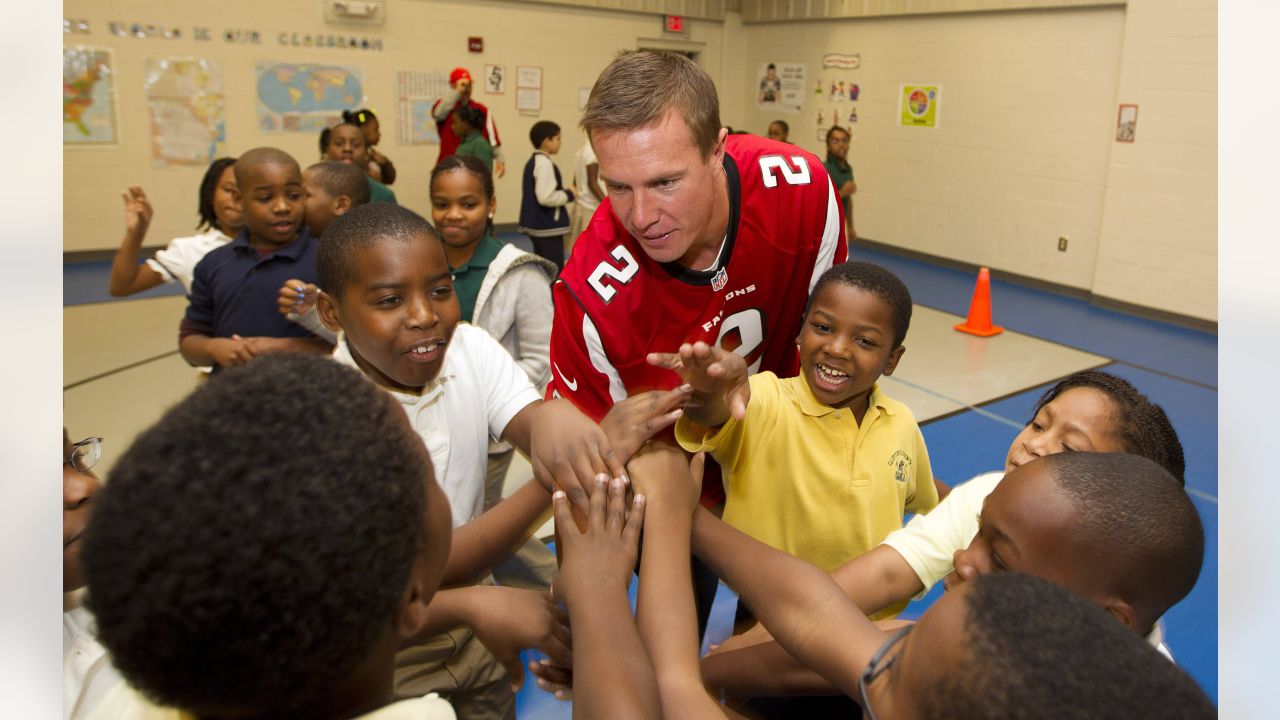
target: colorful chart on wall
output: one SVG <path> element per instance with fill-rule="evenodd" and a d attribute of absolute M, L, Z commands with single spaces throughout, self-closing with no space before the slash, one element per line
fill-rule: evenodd
<path fill-rule="evenodd" d="M 222 69 L 218 63 L 197 58 L 147 58 L 146 63 L 145 88 L 150 118 L 153 162 L 156 166 L 177 165 L 206 165 L 225 153 L 226 142 Z"/>
<path fill-rule="evenodd" d="M 63 51 L 63 98 L 64 144 L 109 144 L 117 142 L 116 123 L 113 105 L 113 65 L 110 51 L 92 47 L 68 47 Z"/>
<path fill-rule="evenodd" d="M 448 75 L 444 70 L 430 71 L 397 71 L 397 117 L 398 143 L 403 144 L 436 144 L 440 142 L 436 122 L 430 111 L 436 100 L 444 96 L 449 90 Z"/>
<path fill-rule="evenodd" d="M 806 65 L 802 63 L 761 63 L 758 67 L 758 81 L 756 90 L 756 107 L 760 110 L 774 110 L 792 113 L 797 113 L 801 111 L 805 95 L 805 84 Z"/>
<path fill-rule="evenodd" d="M 266 132 L 293 132 L 316 133 L 340 120 L 342 110 L 355 110 L 364 103 L 362 67 L 353 65 L 330 65 L 261 61 L 255 64 L 259 130 Z"/>
<path fill-rule="evenodd" d="M 901 88 L 900 124 L 904 126 L 929 127 L 936 127 L 938 121 L 941 92 L 941 87 L 937 85 L 904 85 Z"/>

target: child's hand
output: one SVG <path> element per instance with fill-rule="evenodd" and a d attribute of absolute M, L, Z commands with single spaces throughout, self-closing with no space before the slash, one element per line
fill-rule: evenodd
<path fill-rule="evenodd" d="M 677 353 L 650 353 L 647 357 L 648 364 L 676 371 L 693 389 L 694 395 L 712 404 L 722 404 L 730 416 L 739 420 L 744 419 L 750 395 L 747 366 L 743 357 L 700 341 L 693 344 L 682 344 Z M 723 424 L 722 420 L 712 425 Z"/>
<path fill-rule="evenodd" d="M 153 209 L 141 188 L 137 186 L 130 186 L 126 192 L 122 194 L 124 202 L 126 232 L 133 236 L 140 238 L 145 235 L 153 215 Z"/>
<path fill-rule="evenodd" d="M 625 466 L 613 448 L 610 439 L 598 425 L 579 411 L 569 400 L 557 399 L 543 403 L 538 412 L 537 421 L 533 423 L 530 439 L 530 460 L 537 480 L 551 493 L 559 489 L 565 492 L 577 518 L 586 518 L 589 507 L 589 497 L 598 477 L 625 477 Z"/>
<path fill-rule="evenodd" d="M 668 445 L 655 443 L 632 459 L 627 465 L 635 493 L 646 497 L 649 505 L 692 515 L 698 504 L 701 488 L 702 469 L 705 462 L 705 453 L 696 453 L 691 460 L 680 450 Z"/>
<path fill-rule="evenodd" d="M 553 694 L 556 700 L 565 701 L 572 700 L 572 668 L 559 666 L 546 659 L 542 659 L 535 661 L 529 661 L 528 670 L 535 676 L 537 686 L 544 691 Z"/>
<path fill-rule="evenodd" d="M 238 335 L 234 335 L 230 338 L 216 338 L 208 344 L 208 351 L 216 363 L 222 367 L 229 367 L 247 363 L 256 356 L 249 343 Z"/>
<path fill-rule="evenodd" d="M 607 483 L 599 479 L 590 498 L 585 531 L 579 531 L 570 513 L 570 506 L 565 493 L 558 490 L 553 496 L 554 513 L 561 543 L 563 560 L 557 583 L 557 595 L 571 608 L 575 602 L 593 603 L 592 593 L 615 591 L 625 593 L 637 561 L 639 535 L 643 522 L 645 499 L 641 494 L 635 495 L 629 517 L 626 513 L 626 486 L 619 477 Z"/>
<path fill-rule="evenodd" d="M 529 671 L 535 676 L 537 686 L 544 691 L 553 694 L 556 699 L 563 701 L 572 699 L 572 684 L 573 678 L 572 655 L 569 663 L 560 664 L 546 658 L 530 661 L 528 665 Z M 570 618 L 566 608 L 558 598 L 560 594 L 557 588 L 559 576 L 552 580 L 551 590 L 553 615 L 570 639 L 570 651 L 572 652 L 571 640 L 572 636 Z"/>
<path fill-rule="evenodd" d="M 525 648 L 535 648 L 548 655 L 553 663 L 570 668 L 572 663 L 568 629 L 557 620 L 550 592 L 495 586 L 482 588 L 473 607 L 470 626 L 476 636 L 507 670 L 513 690 L 517 692 L 525 679 L 519 653 Z"/>
<path fill-rule="evenodd" d="M 284 315 L 294 314 L 303 315 L 315 304 L 318 286 L 295 279 L 291 279 L 286 281 L 280 289 L 278 296 L 278 308 L 280 313 Z"/>
<path fill-rule="evenodd" d="M 631 458 L 640 447 L 656 433 L 674 424 L 681 415 L 681 408 L 688 400 L 693 388 L 686 384 L 668 391 L 651 391 L 637 394 L 615 403 L 600 423 L 600 428 L 609 439 L 616 453 L 623 462 Z"/>

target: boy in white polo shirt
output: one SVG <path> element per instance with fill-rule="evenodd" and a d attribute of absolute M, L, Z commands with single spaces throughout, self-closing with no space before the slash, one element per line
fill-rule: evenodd
<path fill-rule="evenodd" d="M 811 294 L 800 336 L 801 376 L 781 379 L 768 372 L 750 376 L 742 357 L 705 344 L 685 345 L 675 354 L 652 353 L 649 362 L 678 370 L 702 402 L 688 408 L 676 426 L 676 437 L 687 451 L 706 450 L 727 470 L 724 521 L 757 539 L 827 570 L 876 546 L 890 532 L 901 527 L 903 512 L 926 512 L 939 503 L 926 448 L 916 420 L 906 406 L 886 396 L 875 383 L 881 375 L 891 375 L 902 356 L 912 307 L 909 291 L 893 273 L 867 262 L 846 262 L 823 273 Z"/>
<path fill-rule="evenodd" d="M 316 308 L 326 325 L 341 333 L 334 355 L 337 361 L 360 369 L 369 379 L 393 395 L 402 405 L 429 452 L 437 478 L 451 505 L 455 532 L 444 580 L 446 586 L 486 578 L 491 566 L 511 555 L 544 520 L 550 505 L 550 488 L 530 482 L 494 507 L 484 511 L 484 491 L 489 437 L 505 440 L 527 454 L 543 400 L 508 352 L 483 330 L 459 322 L 460 311 L 441 238 L 427 221 L 409 210 L 391 204 L 372 204 L 354 208 L 328 226 L 316 260 L 320 292 Z M 425 639 L 397 655 L 396 692 L 400 698 L 436 691 L 449 698 L 462 717 L 514 717 L 514 677 L 510 678 L 466 628 Z M 654 432 L 676 420 L 671 411 L 682 397 L 670 392 L 670 400 L 652 410 Z M 525 592 L 523 603 L 539 603 L 549 617 L 551 606 L 542 593 L 494 587 L 508 595 Z M 596 427 L 602 456 L 612 440 Z M 636 445 L 644 440 L 623 437 L 619 431 L 611 439 Z M 585 500 L 582 488 L 563 488 L 572 496 Z M 597 459 L 596 471 L 606 470 L 604 459 Z"/>

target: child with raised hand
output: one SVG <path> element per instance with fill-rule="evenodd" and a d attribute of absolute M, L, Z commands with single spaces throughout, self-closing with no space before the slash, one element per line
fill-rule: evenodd
<path fill-rule="evenodd" d="M 351 164 L 364 172 L 368 166 L 369 158 L 366 138 L 360 127 L 350 122 L 343 122 L 323 130 L 320 137 L 320 147 L 322 159 Z M 371 191 L 371 202 L 396 204 L 397 200 L 394 192 L 386 185 L 372 177 L 368 177 Z"/>
<path fill-rule="evenodd" d="M 450 551 L 449 505 L 434 477 L 429 457 L 396 403 L 351 370 L 319 357 L 289 355 L 261 358 L 203 385 L 139 437 L 113 470 L 110 484 L 100 493 L 83 550 L 89 606 L 98 623 L 99 636 L 125 679 L 96 709 L 95 718 L 273 717 L 453 719 L 453 709 L 434 694 L 392 703 L 392 663 L 398 645 L 424 627 Z M 201 482 L 192 482 L 191 468 L 200 468 Z"/>
<path fill-rule="evenodd" d="M 245 152 L 234 165 L 246 226 L 231 243 L 208 253 L 196 267 L 187 310 L 179 330 L 179 349 L 184 359 L 194 366 L 215 365 L 214 370 L 247 362 L 255 356 L 276 352 L 303 352 L 328 353 L 332 344 L 273 311 L 280 286 L 290 277 L 314 281 L 316 242 L 302 225 L 305 199 L 301 173 L 295 160 L 282 150 L 263 147 Z"/>
<path fill-rule="evenodd" d="M 126 232 L 113 260 L 108 289 L 112 296 L 125 296 L 135 294 L 165 283 L 180 282 L 189 295 L 195 266 L 210 251 L 228 243 L 242 230 L 243 222 L 233 167 L 236 159 L 224 157 L 216 160 L 207 169 L 200 186 L 198 212 L 200 221 L 195 229 L 203 232 L 195 236 L 175 238 L 152 258 L 139 265 L 138 256 L 154 212 L 142 188 L 133 185 L 124 194 Z"/>
<path fill-rule="evenodd" d="M 1165 412 L 1123 379 L 1097 370 L 1077 372 L 1056 383 L 1039 399 L 1025 428 L 1014 439 L 1006 455 L 1003 471 L 984 474 L 959 485 L 929 514 L 915 518 L 873 550 L 838 567 L 831 576 L 866 614 L 924 595 L 935 583 L 953 573 L 964 580 L 990 568 L 990 562 L 976 566 L 966 549 L 980 540 L 980 518 L 985 502 L 1002 483 L 1007 474 L 1037 458 L 1063 453 L 1125 452 L 1151 459 L 1182 483 L 1185 467 L 1181 443 Z M 762 628 L 757 628 L 728 642 L 703 662 L 709 681 L 737 695 L 829 692 L 829 686 L 800 668 L 774 644 L 748 647 L 771 639 Z M 1134 630 L 1144 634 L 1165 653 L 1156 618 L 1190 590 L 1190 584 L 1182 591 L 1146 605 L 1156 609 L 1126 619 Z M 1048 577 L 1048 571 L 1025 570 Z M 737 657 L 731 660 L 722 654 L 731 652 Z"/>
<path fill-rule="evenodd" d="M 450 117 L 449 121 L 455 134 L 462 140 L 454 155 L 474 157 L 481 161 L 491 175 L 493 167 L 493 150 L 488 140 L 482 133 L 485 121 L 485 115 L 479 109 L 471 106 L 462 106 Z"/>
<path fill-rule="evenodd" d="M 566 494 L 557 490 L 552 499 L 563 552 L 563 562 L 556 586 L 557 597 L 566 605 L 575 636 L 574 650 L 575 677 L 573 707 L 574 718 L 656 718 L 662 716 L 654 672 L 665 668 L 651 661 L 632 617 L 627 592 L 637 558 L 640 533 L 645 517 L 646 498 L 637 492 L 628 508 L 626 486 L 620 477 L 607 482 L 600 478 L 592 495 L 584 529 L 580 529 L 573 517 Z M 683 609 L 679 597 L 668 598 L 668 607 L 677 613 Z M 684 585 L 688 586 L 688 545 L 686 529 Z M 639 592 L 644 593 L 646 580 L 642 580 Z M 690 593 L 688 610 L 692 615 L 692 597 Z"/>
<path fill-rule="evenodd" d="M 530 128 L 530 140 L 535 150 L 524 168 L 522 186 L 522 201 L 518 230 L 529 237 L 536 253 L 563 268 L 564 264 L 564 244 L 571 223 L 567 206 L 574 201 L 574 192 L 564 186 L 560 170 L 551 158 L 561 148 L 561 131 L 559 125 L 550 121 L 538 121 Z"/>
<path fill-rule="evenodd" d="M 334 357 L 339 363 L 355 367 L 399 401 L 426 445 L 454 512 L 455 542 L 445 574 L 446 583 L 474 582 L 523 543 L 542 522 L 550 502 L 550 480 L 527 484 L 486 511 L 483 505 L 489 437 L 500 438 L 529 453 L 531 426 L 539 420 L 542 401 L 530 380 L 498 342 L 482 329 L 459 323 L 460 309 L 443 241 L 432 226 L 412 211 L 387 204 L 372 204 L 352 209 L 329 226 L 317 260 L 320 288 L 318 311 L 328 327 L 341 333 Z M 480 652 L 468 631 L 460 630 L 405 649 L 398 658 L 397 693 L 406 696 L 433 690 L 445 691 L 471 715 L 505 715 L 515 704 L 508 679 L 492 657 Z M 629 454 L 650 435 L 674 423 L 686 393 L 672 390 L 656 403 L 641 395 L 637 400 L 648 420 L 637 420 L 620 411 L 617 421 L 606 419 L 607 431 L 593 425 L 599 447 L 623 446 Z M 536 605 L 551 616 L 545 594 L 531 592 L 494 601 Z M 585 513 L 588 490 L 564 488 Z M 608 466 L 601 457 L 598 465 L 603 472 Z"/>
<path fill-rule="evenodd" d="M 881 376 L 891 375 L 903 355 L 912 306 L 909 291 L 894 274 L 868 262 L 847 262 L 827 270 L 813 287 L 799 339 L 801 376 L 782 380 L 769 371 L 749 376 L 743 357 L 703 343 L 683 346 L 675 354 L 651 353 L 649 363 L 676 370 L 693 387 L 696 400 L 676 425 L 676 439 L 689 451 L 706 450 L 726 470 L 725 522 L 764 542 L 828 570 L 872 548 L 902 524 L 903 512 L 927 512 L 939 502 L 923 437 L 908 407 L 888 397 L 876 383 Z"/>

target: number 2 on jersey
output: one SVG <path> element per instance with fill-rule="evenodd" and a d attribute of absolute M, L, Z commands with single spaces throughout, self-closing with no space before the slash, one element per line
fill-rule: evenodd
<path fill-rule="evenodd" d="M 748 361 L 748 374 L 753 374 L 759 371 L 763 358 L 763 354 L 751 361 L 751 357 L 764 343 L 763 315 L 759 309 L 751 308 L 735 313 L 726 318 L 721 324 L 716 344 L 724 349 L 739 355 Z M 730 341 L 726 343 L 727 335 Z"/>
<path fill-rule="evenodd" d="M 618 268 L 604 260 L 593 270 L 588 279 L 588 284 L 594 289 L 604 302 L 608 303 L 617 292 L 617 288 L 604 283 L 605 277 L 616 281 L 618 285 L 625 285 L 635 276 L 639 269 L 638 263 L 625 246 L 619 244 L 611 251 L 610 255 L 623 264 Z"/>
<path fill-rule="evenodd" d="M 809 184 L 811 180 L 809 168 L 802 156 L 793 156 L 789 159 L 796 167 L 792 168 L 787 165 L 786 158 L 776 155 L 760 157 L 759 162 L 765 187 L 772 188 L 778 186 L 778 180 L 776 172 L 780 172 L 788 185 L 802 185 Z"/>

